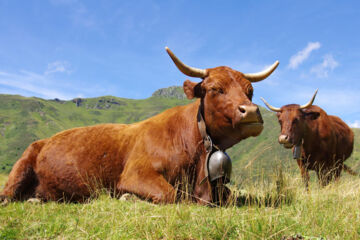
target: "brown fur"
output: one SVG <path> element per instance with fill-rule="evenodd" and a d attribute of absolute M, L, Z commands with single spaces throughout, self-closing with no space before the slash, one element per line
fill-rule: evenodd
<path fill-rule="evenodd" d="M 123 124 L 104 124 L 93 126 L 70 129 L 59 133 L 49 138 L 32 143 L 13 167 L 5 187 L 1 195 L 8 198 L 19 200 L 36 197 L 46 200 L 82 201 L 90 197 L 93 192 L 100 187 L 104 187 L 112 191 L 116 194 L 127 193 L 132 193 L 144 199 L 149 199 L 156 203 L 161 202 L 165 203 L 174 202 L 178 193 L 174 187 L 186 178 L 190 186 L 193 199 L 200 203 L 204 204 L 216 201 L 214 195 L 215 183 L 211 183 L 207 180 L 201 185 L 200 181 L 204 179 L 204 163 L 206 154 L 198 128 L 196 118 L 199 107 L 201 102 L 208 133 L 216 144 L 222 149 L 226 149 L 250 136 L 258 136 L 262 130 L 262 126 L 252 126 L 242 123 L 244 117 L 239 110 L 239 105 L 254 105 L 251 101 L 253 90 L 251 84 L 241 73 L 226 67 L 219 67 L 212 69 L 208 69 L 209 75 L 199 83 L 193 83 L 188 80 L 184 82 L 184 90 L 188 98 L 199 97 L 194 103 L 169 109 L 160 114 L 141 122 L 127 125 Z M 260 114 L 257 119 L 262 122 Z"/>
<path fill-rule="evenodd" d="M 308 187 L 309 175 L 308 170 L 315 170 L 320 181 L 323 186 L 327 185 L 332 179 L 339 179 L 343 167 L 348 173 L 351 169 L 344 165 L 344 161 L 350 156 L 353 150 L 354 139 L 354 135 L 351 129 L 339 117 L 328 115 L 320 107 L 313 105 L 305 109 L 300 109 L 300 105 L 292 104 L 281 107 L 281 112 L 277 113 L 278 120 L 281 126 L 281 135 L 288 135 L 288 143 L 292 145 L 300 144 L 302 140 L 302 152 L 301 159 L 297 160 L 300 170 L 305 182 L 306 187 Z"/>

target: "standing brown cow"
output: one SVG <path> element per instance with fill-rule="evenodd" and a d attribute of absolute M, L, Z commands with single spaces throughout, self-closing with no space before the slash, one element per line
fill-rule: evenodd
<path fill-rule="evenodd" d="M 127 125 L 123 124 L 104 124 L 67 130 L 59 133 L 47 139 L 36 141 L 29 146 L 14 166 L 10 174 L 9 179 L 1 195 L 11 199 L 20 200 L 35 196 L 45 200 L 56 200 L 81 201 L 89 196 L 100 185 L 117 193 L 132 193 L 144 199 L 149 199 L 156 203 L 170 203 L 177 199 L 176 185 L 185 179 L 190 185 L 190 190 L 194 200 L 202 204 L 214 202 L 214 190 L 217 183 L 207 177 L 207 150 L 212 147 L 224 150 L 246 138 L 259 135 L 263 128 L 263 122 L 258 107 L 252 103 L 253 89 L 251 82 L 261 81 L 270 75 L 278 65 L 277 61 L 262 73 L 244 74 L 227 67 L 219 67 L 207 69 L 197 69 L 184 64 L 166 47 L 168 53 L 180 71 L 189 76 L 201 78 L 201 82 L 197 83 L 186 80 L 183 85 L 184 92 L 189 99 L 198 98 L 198 100 L 185 106 L 174 107 L 142 122 Z"/>
<path fill-rule="evenodd" d="M 286 105 L 280 108 L 273 107 L 261 98 L 267 107 L 271 110 L 277 113 L 277 117 L 281 126 L 281 134 L 278 139 L 280 144 L 283 144 L 285 148 L 293 148 L 293 154 L 297 162 L 304 180 L 306 189 L 308 189 L 309 174 L 308 170 L 315 170 L 322 186 L 326 186 L 332 179 L 338 179 L 343 168 L 351 174 L 355 174 L 352 170 L 343 163 L 351 154 L 353 150 L 354 135 L 351 129 L 339 117 L 335 116 L 327 115 L 325 111 L 318 106 L 312 105 L 317 93 L 317 89 L 311 100 L 306 104 L 301 106 L 296 104 L 292 104 Z"/>

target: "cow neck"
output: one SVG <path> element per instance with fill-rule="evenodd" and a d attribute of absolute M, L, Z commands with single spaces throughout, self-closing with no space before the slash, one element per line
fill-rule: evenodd
<path fill-rule="evenodd" d="M 217 149 L 218 150 L 220 150 L 219 147 L 214 144 L 213 143 L 210 136 L 208 134 L 206 130 L 206 123 L 205 123 L 202 111 L 203 109 L 203 101 L 201 98 L 200 104 L 198 110 L 197 118 L 198 128 L 204 144 L 205 149 L 207 153 L 211 153 L 213 147 Z"/>

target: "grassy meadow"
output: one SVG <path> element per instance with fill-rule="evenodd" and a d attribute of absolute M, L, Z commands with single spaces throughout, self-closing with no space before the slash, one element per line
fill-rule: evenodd
<path fill-rule="evenodd" d="M 226 207 L 213 207 L 199 206 L 185 201 L 176 204 L 158 205 L 132 198 L 126 201 L 112 198 L 105 192 L 101 194 L 99 198 L 92 200 L 85 204 L 75 204 L 51 202 L 39 204 L 24 202 L 14 202 L 0 208 L 0 239 L 280 239 L 285 236 L 294 236 L 299 234 L 306 239 L 360 239 L 360 179 L 345 175 L 340 181 L 322 189 L 313 181 L 310 192 L 305 191 L 300 179 L 282 173 L 282 177 L 279 173 L 271 182 L 256 182 L 251 185 L 243 186 L 241 191 L 235 190 L 238 201 L 234 201 Z M 6 179 L 6 175 L 1 175 L 1 186 Z"/>
<path fill-rule="evenodd" d="M 0 207 L 0 239 L 280 239 L 285 236 L 289 237 L 299 234 L 305 239 L 360 239 L 360 178 L 344 173 L 340 181 L 319 189 L 315 174 L 311 173 L 310 192 L 305 192 L 295 160 L 291 158 L 291 151 L 283 149 L 276 141 L 280 129 L 275 114 L 261 107 L 261 112 L 264 119 L 264 130 L 259 137 L 246 139 L 227 151 L 233 160 L 233 173 L 231 185 L 234 197 L 227 207 L 213 207 L 196 205 L 185 200 L 177 204 L 155 205 L 132 197 L 127 201 L 111 198 L 105 190 L 99 197 L 84 204 L 76 204 L 51 202 L 39 204 L 26 202 L 15 202 Z M 48 137 L 61 130 L 107 122 L 128 123 L 139 121 L 152 116 L 168 108 L 189 103 L 183 96 L 180 88 L 170 88 L 157 91 L 151 98 L 140 100 L 126 99 L 109 96 L 69 101 L 39 99 L 10 95 L 0 95 L 0 190 L 4 186 L 9 172 L 15 162 L 30 143 L 35 140 Z M 345 163 L 360 173 L 360 129 L 354 129 L 355 135 L 354 153 Z"/>

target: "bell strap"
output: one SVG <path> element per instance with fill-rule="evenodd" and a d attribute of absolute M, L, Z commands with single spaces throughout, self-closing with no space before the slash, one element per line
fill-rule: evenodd
<path fill-rule="evenodd" d="M 202 115 L 201 112 L 200 105 L 199 107 L 197 117 L 198 128 L 203 141 L 206 152 L 209 153 L 212 151 L 212 144 L 213 146 L 210 136 L 207 134 L 206 129 L 206 125 Z"/>
<path fill-rule="evenodd" d="M 211 139 L 209 135 L 207 134 L 206 129 L 206 125 L 203 117 L 201 113 L 201 109 L 200 104 L 198 111 L 197 118 L 198 128 L 204 144 L 205 149 L 207 154 L 206 155 L 205 161 L 204 168 L 205 177 L 201 180 L 200 185 L 207 179 L 209 175 L 208 168 L 208 164 L 209 158 L 212 152 L 213 144 Z"/>

